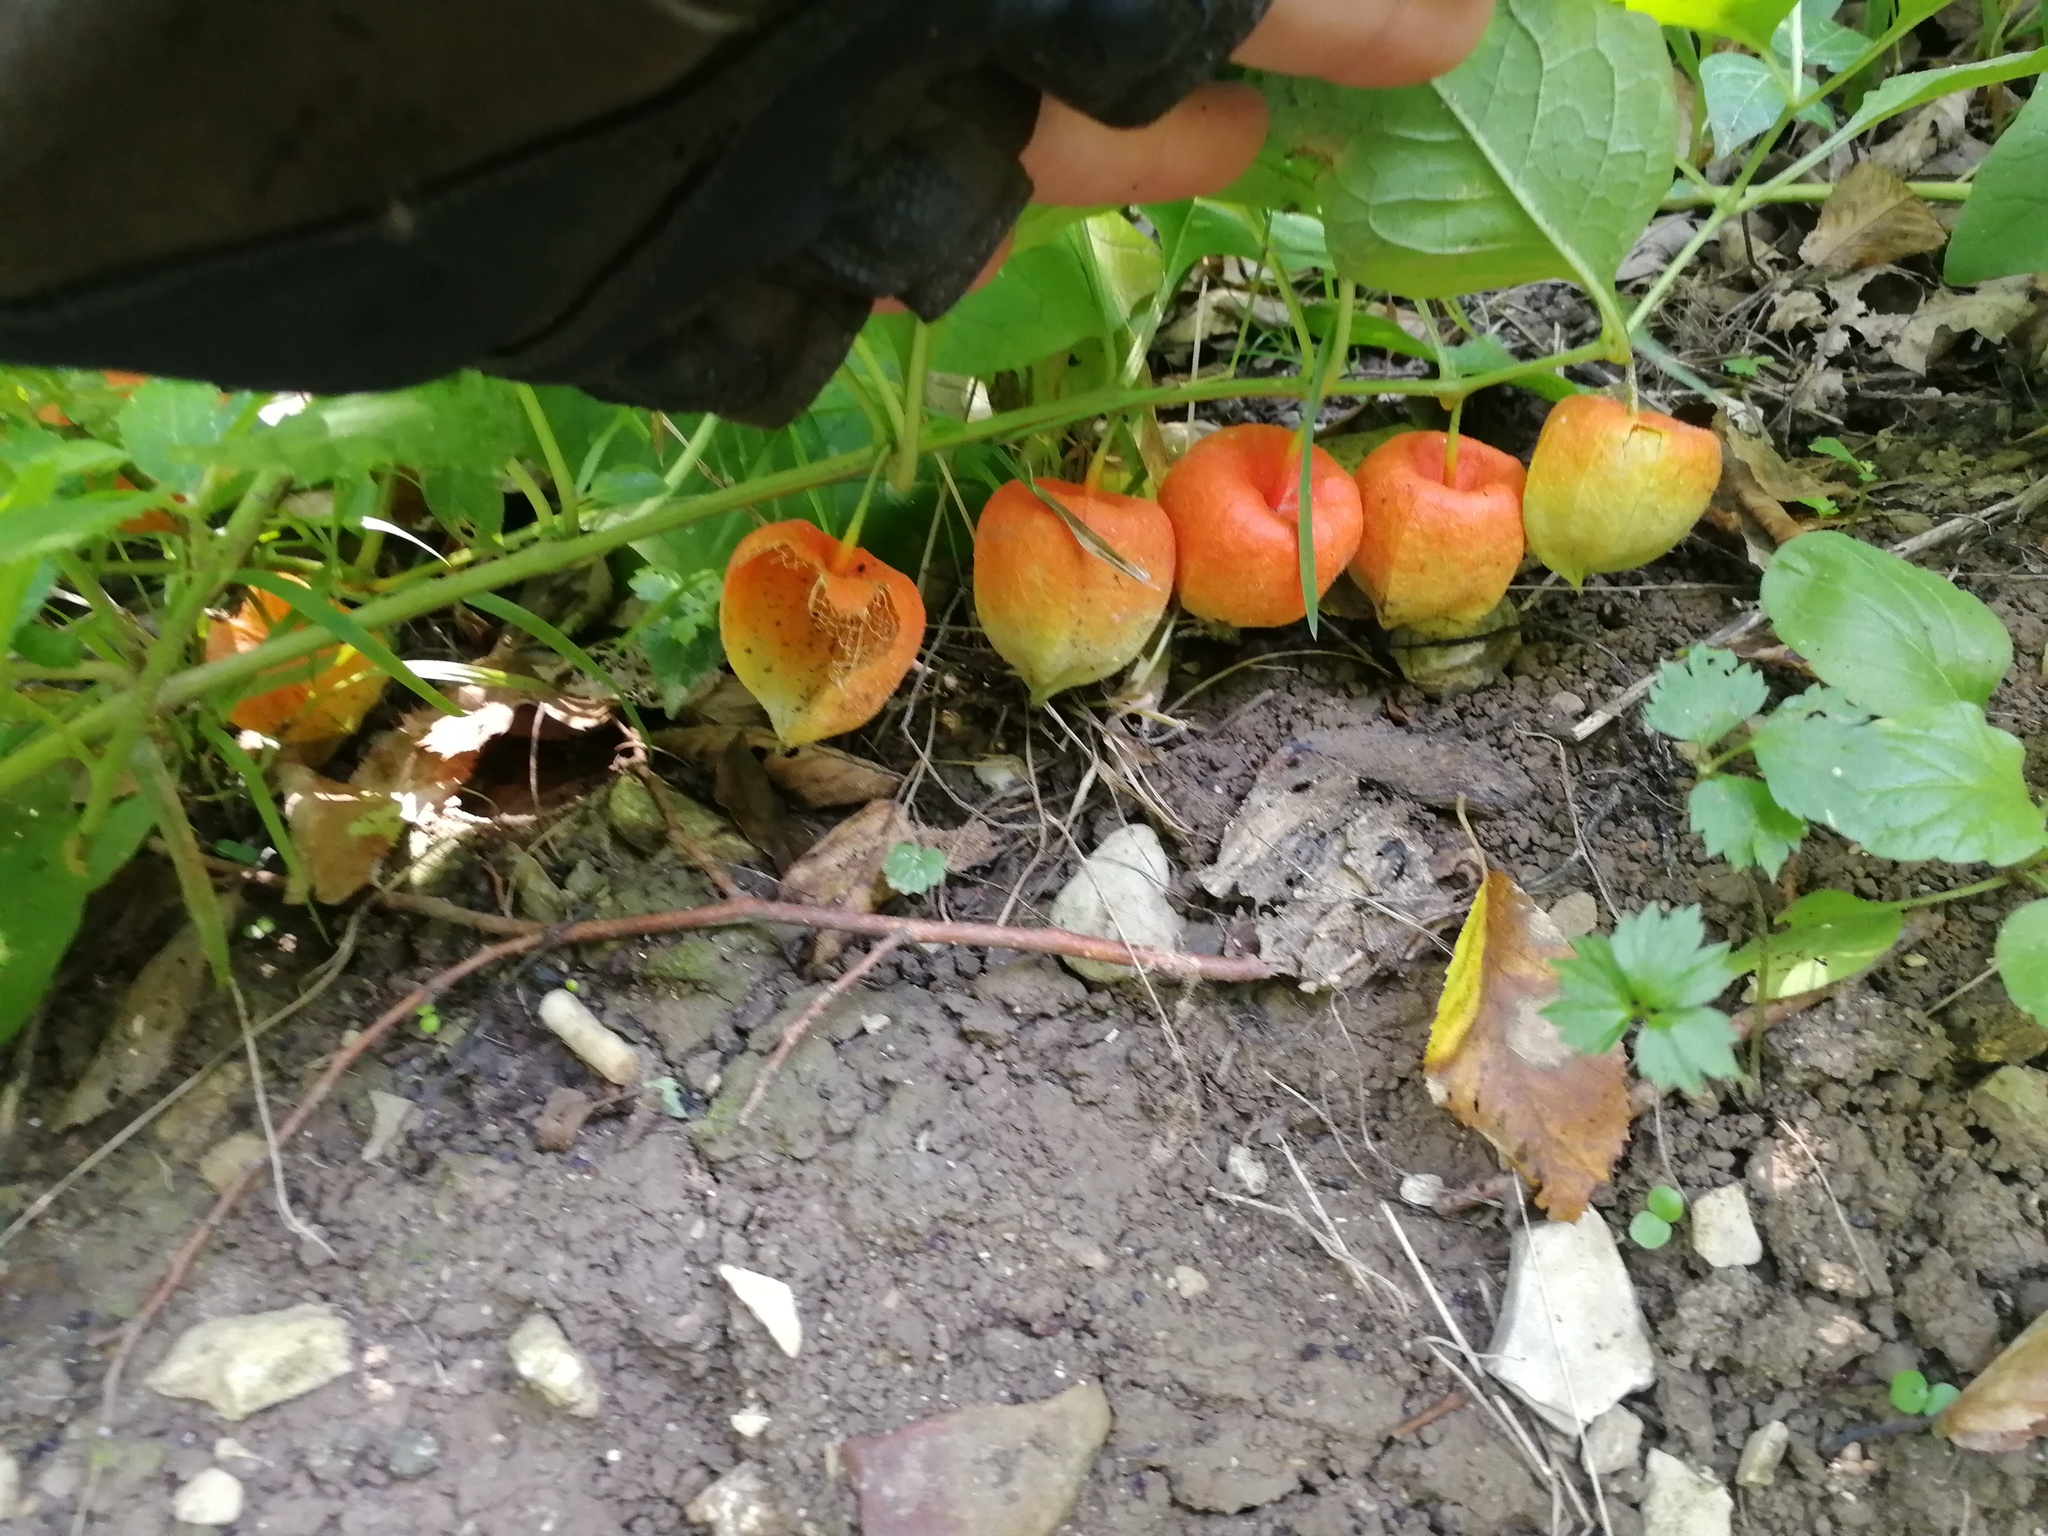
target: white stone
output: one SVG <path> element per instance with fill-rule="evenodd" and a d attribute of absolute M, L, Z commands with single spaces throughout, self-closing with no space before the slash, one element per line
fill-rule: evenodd
<path fill-rule="evenodd" d="M 1406 1204 L 1426 1209 L 1433 1209 L 1446 1188 L 1446 1182 L 1440 1175 L 1423 1173 L 1404 1175 L 1399 1186 L 1399 1196 Z"/>
<path fill-rule="evenodd" d="M 1596 898 L 1586 892 L 1574 891 L 1563 897 L 1550 909 L 1549 916 L 1563 937 L 1568 940 L 1592 933 L 1597 930 L 1599 922 L 1599 908 Z"/>
<path fill-rule="evenodd" d="M 0 1448 L 0 1522 L 10 1519 L 21 1500 L 21 1479 L 19 1462 L 10 1452 Z"/>
<path fill-rule="evenodd" d="M 1574 1434 L 1623 1398 L 1653 1385 L 1657 1369 L 1639 1304 L 1612 1236 L 1598 1212 L 1590 1209 L 1575 1223 L 1531 1221 L 1514 1235 L 1505 1297 L 1489 1351 L 1491 1372 L 1520 1395 L 1542 1417 L 1565 1434 Z"/>
<path fill-rule="evenodd" d="M 577 1417 L 596 1417 L 601 1401 L 601 1390 L 593 1367 L 568 1339 L 554 1319 L 544 1313 L 535 1313 L 524 1321 L 508 1340 L 508 1351 L 516 1373 L 548 1402 Z"/>
<path fill-rule="evenodd" d="M 767 1412 L 757 1407 L 750 1407 L 732 1415 L 729 1422 L 734 1431 L 744 1439 L 758 1439 L 770 1426 L 773 1420 Z"/>
<path fill-rule="evenodd" d="M 1156 834 L 1146 825 L 1121 827 L 1104 840 L 1054 900 L 1050 916 L 1053 926 L 1082 934 L 1119 940 L 1135 946 L 1166 951 L 1180 948 L 1183 923 L 1166 898 L 1173 879 L 1173 868 Z M 1065 965 L 1085 978 L 1107 983 L 1131 976 L 1130 967 L 1064 956 Z"/>
<path fill-rule="evenodd" d="M 1763 1258 L 1763 1245 L 1754 1223 L 1746 1191 L 1741 1184 L 1727 1184 L 1695 1199 L 1689 1211 L 1691 1243 L 1698 1256 L 1716 1268 L 1754 1265 Z"/>
<path fill-rule="evenodd" d="M 1768 1486 L 1774 1482 L 1776 1471 L 1786 1455 L 1790 1441 L 1790 1430 L 1783 1421 L 1773 1420 L 1752 1432 L 1745 1442 L 1734 1477 L 1736 1484 L 1749 1487 Z"/>
<path fill-rule="evenodd" d="M 1230 1172 L 1254 1198 L 1262 1196 L 1270 1185 L 1270 1176 L 1262 1161 L 1247 1147 L 1233 1144 L 1227 1156 L 1227 1165 Z"/>
<path fill-rule="evenodd" d="M 1169 1288 L 1185 1299 L 1194 1300 L 1206 1295 L 1210 1289 L 1210 1282 L 1202 1272 L 1190 1266 L 1182 1265 L 1175 1268 L 1167 1282 Z"/>
<path fill-rule="evenodd" d="M 692 1522 L 710 1527 L 714 1536 L 787 1536 L 788 1528 L 775 1501 L 772 1487 L 764 1470 L 756 1463 L 741 1462 L 697 1495 L 685 1508 L 684 1515 Z"/>
<path fill-rule="evenodd" d="M 214 1146 L 201 1157 L 197 1168 L 202 1179 L 217 1195 L 237 1180 L 248 1166 L 265 1158 L 269 1149 L 262 1135 L 252 1132 L 241 1132 L 227 1138 Z"/>
<path fill-rule="evenodd" d="M 719 1273 L 743 1305 L 755 1316 L 786 1355 L 794 1358 L 800 1351 L 803 1339 L 802 1325 L 791 1288 L 784 1281 L 731 1265 L 719 1265 Z"/>
<path fill-rule="evenodd" d="M 353 1370 L 348 1324 L 337 1312 L 319 1304 L 306 1304 L 274 1312 L 221 1318 L 198 1324 L 181 1335 L 162 1364 L 146 1378 L 146 1385 L 164 1396 L 204 1401 L 229 1420 L 241 1420 L 261 1409 L 299 1397 Z"/>
<path fill-rule="evenodd" d="M 360 1160 L 366 1164 L 379 1164 L 397 1143 L 416 1115 L 417 1107 L 411 1100 L 379 1090 L 372 1090 L 369 1095 L 373 1121 L 370 1133 L 360 1154 Z"/>
<path fill-rule="evenodd" d="M 1584 1436 L 1585 1456 L 1593 1472 L 1603 1476 L 1633 1470 L 1639 1462 L 1644 1427 L 1640 1418 L 1625 1406 L 1617 1404 L 1595 1418 L 1586 1428 Z"/>
<path fill-rule="evenodd" d="M 638 1051 L 596 1017 L 574 994 L 558 988 L 543 996 L 538 1008 L 539 1020 L 595 1072 L 618 1086 L 634 1086 L 642 1077 L 642 1063 Z"/>
<path fill-rule="evenodd" d="M 241 1517 L 244 1501 L 243 1486 L 235 1476 L 218 1468 L 208 1468 L 183 1485 L 174 1497 L 172 1507 L 173 1518 L 182 1524 L 205 1527 L 219 1527 L 231 1525 Z"/>
<path fill-rule="evenodd" d="M 1733 1500 L 1727 1490 L 1711 1477 L 1700 1474 L 1680 1460 L 1654 1448 L 1648 1453 L 1642 1511 L 1644 1536 L 1731 1536 Z"/>

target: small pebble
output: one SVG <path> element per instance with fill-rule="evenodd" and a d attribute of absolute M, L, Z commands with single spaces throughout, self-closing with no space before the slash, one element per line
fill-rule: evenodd
<path fill-rule="evenodd" d="M 404 1429 L 395 1436 L 386 1462 L 387 1468 L 393 1476 L 405 1479 L 419 1478 L 434 1470 L 441 1460 L 442 1448 L 435 1436 L 421 1429 Z"/>
<path fill-rule="evenodd" d="M 1741 1184 L 1730 1184 L 1701 1195 L 1693 1203 L 1688 1217 L 1693 1250 L 1710 1265 L 1717 1268 L 1749 1266 L 1759 1263 L 1764 1250 L 1753 1220 L 1746 1192 Z"/>
<path fill-rule="evenodd" d="M 1445 1180 L 1440 1176 L 1432 1174 L 1410 1174 L 1401 1179 L 1399 1194 L 1404 1203 L 1427 1209 L 1433 1207 L 1446 1188 Z"/>
<path fill-rule="evenodd" d="M 1186 1300 L 1194 1300 L 1206 1295 L 1210 1289 L 1210 1283 L 1205 1275 L 1190 1266 L 1181 1265 L 1176 1267 L 1167 1283 L 1170 1288 Z"/>
<path fill-rule="evenodd" d="M 554 1319 L 541 1312 L 528 1317 L 508 1340 L 508 1350 L 516 1372 L 549 1402 L 577 1417 L 595 1417 L 599 1410 L 601 1391 L 594 1371 L 587 1359 L 575 1349 Z"/>
<path fill-rule="evenodd" d="M 1228 1154 L 1227 1165 L 1232 1174 L 1254 1198 L 1262 1196 L 1269 1186 L 1270 1176 L 1262 1161 L 1248 1148 L 1241 1145 L 1233 1145 Z"/>
<path fill-rule="evenodd" d="M 734 1431 L 745 1439 L 757 1439 L 766 1432 L 772 1422 L 771 1417 L 767 1412 L 757 1407 L 750 1407 L 732 1415 L 729 1422 Z"/>
<path fill-rule="evenodd" d="M 232 1474 L 218 1468 L 208 1468 L 183 1485 L 173 1499 L 172 1510 L 174 1519 L 183 1524 L 205 1527 L 219 1527 L 233 1524 L 241 1515 L 244 1501 L 243 1486 Z"/>
<path fill-rule="evenodd" d="M 1750 1487 L 1768 1486 L 1774 1482 L 1776 1470 L 1786 1455 L 1790 1442 L 1790 1430 L 1783 1421 L 1773 1420 L 1751 1433 L 1743 1448 L 1734 1476 L 1735 1484 Z"/>
<path fill-rule="evenodd" d="M 8 1521 L 20 1500 L 20 1470 L 18 1460 L 9 1452 L 0 1448 L 0 1522 Z"/>

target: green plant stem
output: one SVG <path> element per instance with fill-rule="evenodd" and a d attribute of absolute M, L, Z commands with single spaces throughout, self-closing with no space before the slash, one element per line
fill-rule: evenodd
<path fill-rule="evenodd" d="M 902 403 L 896 391 L 890 388 L 888 374 L 882 366 L 865 334 L 855 338 L 852 355 L 869 376 L 867 382 L 872 387 L 874 399 L 886 414 L 892 441 L 900 441 L 905 429 Z"/>
<path fill-rule="evenodd" d="M 2006 888 L 2013 883 L 2013 876 L 1999 876 L 1951 890 L 1920 897 L 1904 899 L 1892 904 L 1903 910 L 1939 905 Z M 2018 871 L 2022 877 L 2031 878 L 2025 871 Z"/>
<path fill-rule="evenodd" d="M 516 458 L 506 464 L 506 473 L 532 507 L 536 515 L 536 524 L 543 538 L 553 538 L 556 532 L 554 508 L 538 483 Z"/>
<path fill-rule="evenodd" d="M 878 482 L 879 482 L 886 462 L 878 456 L 870 471 L 854 513 L 839 543 L 838 562 L 842 566 L 860 546 L 860 540 Z"/>
<path fill-rule="evenodd" d="M 554 486 L 561 517 L 561 532 L 573 537 L 579 530 L 579 512 L 577 487 L 555 434 L 533 387 L 525 383 L 516 383 L 514 390 L 533 429 Z"/>
<path fill-rule="evenodd" d="M 925 399 L 932 329 L 925 321 L 917 320 L 914 325 L 903 393 L 902 412 L 895 459 L 889 477 L 890 488 L 900 494 L 909 492 L 916 483 L 920 459 L 920 434 L 925 411 Z"/>
<path fill-rule="evenodd" d="M 1793 182 L 1780 184 L 1775 182 L 1751 191 L 1744 200 L 1746 207 L 1825 202 L 1837 190 L 1834 184 L 1822 182 Z M 1719 206 L 1725 187 L 1696 187 L 1689 191 L 1673 191 L 1660 205 L 1660 212 L 1677 212 Z M 1973 184 L 1966 181 L 1907 182 L 1908 189 L 1924 201 L 1958 203 L 1967 201 Z"/>

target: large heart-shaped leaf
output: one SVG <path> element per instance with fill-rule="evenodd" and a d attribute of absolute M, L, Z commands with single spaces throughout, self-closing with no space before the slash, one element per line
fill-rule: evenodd
<path fill-rule="evenodd" d="M 1792 0 L 1625 0 L 1631 10 L 1640 11 L 1664 25 L 1711 33 L 1740 40 L 1758 49 L 1766 47 L 1775 30 L 1793 8 Z"/>
<path fill-rule="evenodd" d="M 2038 87 L 1982 163 L 1948 249 L 1944 274 L 1950 284 L 1972 284 L 2019 273 L 2048 270 L 2048 91 Z"/>
<path fill-rule="evenodd" d="M 1315 185 L 1333 256 L 1343 274 L 1367 286 L 1429 299 L 1553 278 L 1573 279 L 1597 295 L 1608 290 L 1619 265 L 1669 187 L 1677 121 L 1671 73 L 1660 32 L 1651 19 L 1596 0 L 1504 0 L 1484 40 L 1464 65 L 1429 84 L 1399 90 L 1357 91 L 1304 80 L 1270 78 L 1261 82 L 1275 108 L 1275 137 L 1295 159 L 1320 165 Z"/>

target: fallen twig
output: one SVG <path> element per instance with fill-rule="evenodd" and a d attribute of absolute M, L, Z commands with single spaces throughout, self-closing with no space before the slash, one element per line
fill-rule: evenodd
<path fill-rule="evenodd" d="M 747 1124 L 776 1074 L 816 1021 L 828 1008 L 905 942 L 902 934 L 893 934 L 875 944 L 816 997 L 789 1023 L 775 1049 L 757 1073 L 749 1094 L 737 1118 L 740 1126 Z"/>

